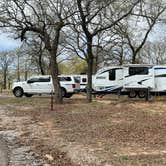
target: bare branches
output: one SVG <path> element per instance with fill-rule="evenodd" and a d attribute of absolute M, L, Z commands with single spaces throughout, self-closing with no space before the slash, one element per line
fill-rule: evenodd
<path fill-rule="evenodd" d="M 152 32 L 154 27 L 158 22 L 162 15 L 165 11 L 165 6 L 160 4 L 156 2 L 157 3 L 152 5 L 152 3 L 141 4 L 141 6 L 137 6 L 135 10 L 134 9 L 130 16 L 125 19 L 125 21 L 122 21 L 115 25 L 114 28 L 116 32 L 114 32 L 118 34 L 121 36 L 125 39 L 126 50 L 128 50 L 128 57 L 130 57 L 132 63 L 139 63 L 138 57 L 141 50 L 145 44 L 148 39 L 149 34 Z M 149 6 L 150 4 L 150 8 Z"/>

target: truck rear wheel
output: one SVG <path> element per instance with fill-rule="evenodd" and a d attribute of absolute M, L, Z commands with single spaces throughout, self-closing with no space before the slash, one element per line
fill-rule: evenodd
<path fill-rule="evenodd" d="M 68 98 L 69 98 L 74 94 L 70 93 L 66 93 L 65 97 Z"/>
<path fill-rule="evenodd" d="M 24 93 L 23 94 L 23 89 L 20 87 L 18 87 L 14 89 L 13 93 L 15 97 L 22 97 Z"/>
<path fill-rule="evenodd" d="M 63 88 L 61 88 L 61 92 L 63 98 L 64 97 L 66 96 L 66 90 Z"/>

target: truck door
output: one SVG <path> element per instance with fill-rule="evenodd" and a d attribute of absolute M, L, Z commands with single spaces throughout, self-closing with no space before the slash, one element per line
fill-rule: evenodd
<path fill-rule="evenodd" d="M 51 78 L 50 76 L 46 77 L 41 77 L 40 76 L 39 81 L 37 85 L 37 89 L 39 90 L 36 90 L 41 92 L 39 93 L 48 93 L 46 94 L 51 93 L 52 89 L 52 85 Z"/>
<path fill-rule="evenodd" d="M 51 83 L 52 85 L 50 76 L 47 77 L 42 77 L 32 78 L 27 81 L 27 82 L 26 92 L 33 93 L 51 93 L 51 87 L 52 89 Z"/>

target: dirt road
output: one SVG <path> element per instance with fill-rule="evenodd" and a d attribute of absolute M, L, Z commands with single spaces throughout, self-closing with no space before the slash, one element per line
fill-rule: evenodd
<path fill-rule="evenodd" d="M 0 139 L 0 160 L 1 166 L 7 166 L 8 164 L 8 158 L 7 147 L 4 140 L 1 138 Z"/>

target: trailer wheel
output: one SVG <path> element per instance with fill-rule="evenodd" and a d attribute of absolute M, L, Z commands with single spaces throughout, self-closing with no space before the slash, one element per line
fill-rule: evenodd
<path fill-rule="evenodd" d="M 132 90 L 131 90 L 128 95 L 129 98 L 135 98 L 137 95 L 136 91 Z"/>
<path fill-rule="evenodd" d="M 145 98 L 146 94 L 147 93 L 143 90 L 139 91 L 138 92 L 138 97 L 141 98 Z"/>

